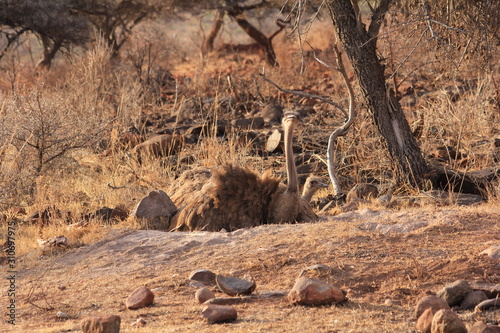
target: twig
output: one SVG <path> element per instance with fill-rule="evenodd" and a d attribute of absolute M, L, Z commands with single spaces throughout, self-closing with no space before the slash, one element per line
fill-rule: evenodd
<path fill-rule="evenodd" d="M 265 76 L 265 72 L 264 71 L 258 75 L 267 82 L 271 84 L 277 88 L 279 90 L 283 92 L 305 97 L 322 101 L 335 107 L 341 111 L 345 118 L 349 117 L 348 116 L 348 115 L 342 106 L 330 100 L 320 96 L 301 91 L 286 89 L 281 87 L 273 81 L 268 78 Z"/>

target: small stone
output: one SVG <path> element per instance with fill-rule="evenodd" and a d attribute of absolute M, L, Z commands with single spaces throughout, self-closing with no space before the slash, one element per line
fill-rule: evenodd
<path fill-rule="evenodd" d="M 64 313 L 65 312 L 58 311 L 56 314 L 57 319 L 61 320 L 65 320 L 69 319 L 69 318 L 68 314 Z"/>
<path fill-rule="evenodd" d="M 469 283 L 473 290 L 480 290 L 484 292 L 488 298 L 495 298 L 500 295 L 500 284 L 491 283 L 482 281 L 474 281 Z"/>
<path fill-rule="evenodd" d="M 83 333 L 119 333 L 120 329 L 121 318 L 116 315 L 108 315 L 110 316 L 94 317 L 89 317 L 82 319 L 80 325 Z"/>
<path fill-rule="evenodd" d="M 131 326 L 142 327 L 146 325 L 147 324 L 146 320 L 142 318 L 138 318 L 135 322 L 131 324 Z"/>
<path fill-rule="evenodd" d="M 314 265 L 304 268 L 299 275 L 299 277 L 306 276 L 313 277 L 312 275 L 322 276 L 325 275 L 329 274 L 332 272 L 332 268 L 330 266 L 318 264 Z"/>
<path fill-rule="evenodd" d="M 494 245 L 484 250 L 479 254 L 484 255 L 486 255 L 491 258 L 496 259 L 500 259 L 500 245 Z"/>
<path fill-rule="evenodd" d="M 483 291 L 477 290 L 479 291 L 474 291 L 465 296 L 463 300 L 462 300 L 459 307 L 465 310 L 471 310 L 475 308 L 475 307 L 483 301 L 489 299 Z"/>
<path fill-rule="evenodd" d="M 434 315 L 432 320 L 431 329 L 431 333 L 467 333 L 467 329 L 462 321 L 452 310 L 448 309 L 439 309 Z"/>
<path fill-rule="evenodd" d="M 482 322 L 477 322 L 469 329 L 468 333 L 500 333 L 500 326 L 490 324 L 486 324 Z"/>
<path fill-rule="evenodd" d="M 207 300 L 215 298 L 215 294 L 208 288 L 204 287 L 197 290 L 195 296 L 196 299 L 200 304 L 206 302 Z"/>
<path fill-rule="evenodd" d="M 66 290 L 67 287 L 64 285 L 58 285 L 57 288 L 62 291 L 65 290 Z"/>
<path fill-rule="evenodd" d="M 415 314 L 417 319 L 421 316 L 426 309 L 431 308 L 434 314 L 438 309 L 450 309 L 450 308 L 447 302 L 441 298 L 438 297 L 433 295 L 428 295 L 419 299 L 416 306 L 415 310 Z"/>
<path fill-rule="evenodd" d="M 474 309 L 474 311 L 478 312 L 479 311 L 484 311 L 489 309 L 492 308 L 497 309 L 495 308 L 500 308 L 500 299 L 496 298 L 494 299 L 490 299 L 483 301 L 477 305 Z"/>
<path fill-rule="evenodd" d="M 427 308 L 418 319 L 417 322 L 416 327 L 418 331 L 421 331 L 425 333 L 430 333 L 431 329 L 432 322 L 434 314 L 434 312 L 432 308 Z"/>
<path fill-rule="evenodd" d="M 292 304 L 311 305 L 319 305 L 337 303 L 341 302 L 345 300 L 345 295 L 341 289 L 319 280 L 306 277 L 299 277 L 295 284 L 288 294 L 288 298 Z"/>
<path fill-rule="evenodd" d="M 243 297 L 218 297 L 207 300 L 203 304 L 209 305 L 207 304 L 224 305 L 232 305 L 236 304 L 247 303 L 251 301 L 253 301 L 253 299 L 251 299 Z"/>
<path fill-rule="evenodd" d="M 193 281 L 197 281 L 202 283 L 207 286 L 215 286 L 216 284 L 215 280 L 216 278 L 216 274 L 209 270 L 203 269 L 199 269 L 191 272 L 189 276 L 189 279 Z"/>
<path fill-rule="evenodd" d="M 216 281 L 217 285 L 221 291 L 230 296 L 243 295 L 247 295 L 252 293 L 256 288 L 256 283 L 251 276 L 245 276 L 244 278 L 232 277 L 225 277 L 220 275 L 216 275 Z"/>
<path fill-rule="evenodd" d="M 443 288 L 437 292 L 437 296 L 443 298 L 447 302 L 450 307 L 456 305 L 460 304 L 464 297 L 474 291 L 467 282 L 463 280 L 458 280 L 447 285 Z"/>
<path fill-rule="evenodd" d="M 205 307 L 202 312 L 203 317 L 207 319 L 208 323 L 217 323 L 233 321 L 237 319 L 237 312 L 234 308 L 230 306 L 220 305 L 214 305 L 212 304 Z"/>
<path fill-rule="evenodd" d="M 154 295 L 150 289 L 144 286 L 142 286 L 133 291 L 127 299 L 126 302 L 126 307 L 129 309 L 137 309 L 145 307 L 153 304 L 154 299 Z"/>
<path fill-rule="evenodd" d="M 348 193 L 346 199 L 347 204 L 355 199 L 363 199 L 367 200 L 370 199 L 374 199 L 378 197 L 379 193 L 378 189 L 375 185 L 367 183 L 359 183 L 361 184 L 356 184 Z"/>

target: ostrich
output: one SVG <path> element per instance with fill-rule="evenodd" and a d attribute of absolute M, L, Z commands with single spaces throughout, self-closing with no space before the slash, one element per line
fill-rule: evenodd
<path fill-rule="evenodd" d="M 303 188 L 302 197 L 306 202 L 310 202 L 313 196 L 319 189 L 323 188 L 327 188 L 329 185 L 323 181 L 323 179 L 319 177 L 313 175 L 309 175 L 306 180 Z"/>
<path fill-rule="evenodd" d="M 176 201 L 185 203 L 171 219 L 170 229 L 184 231 L 202 230 L 217 231 L 221 229 L 231 230 L 271 223 L 296 222 L 307 222 L 317 220 L 318 218 L 306 200 L 302 199 L 299 193 L 297 174 L 293 156 L 292 146 L 293 132 L 298 122 L 298 114 L 293 112 L 286 112 L 283 117 L 282 125 L 284 131 L 287 185 L 280 185 L 280 179 L 272 175 L 271 170 L 259 175 L 247 168 L 228 164 L 212 170 L 212 175 L 199 191 L 188 193 L 189 199 L 176 197 Z"/>

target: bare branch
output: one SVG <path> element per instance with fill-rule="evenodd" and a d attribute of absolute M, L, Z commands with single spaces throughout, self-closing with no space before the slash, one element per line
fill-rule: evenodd
<path fill-rule="evenodd" d="M 264 73 L 260 73 L 259 76 L 267 82 L 271 84 L 277 88 L 279 90 L 283 92 L 292 94 L 313 99 L 316 99 L 331 105 L 335 107 L 340 110 L 345 117 L 346 118 L 349 116 L 341 105 L 323 97 L 305 92 L 301 91 L 293 90 L 286 89 L 281 87 L 273 81 L 266 77 Z"/>

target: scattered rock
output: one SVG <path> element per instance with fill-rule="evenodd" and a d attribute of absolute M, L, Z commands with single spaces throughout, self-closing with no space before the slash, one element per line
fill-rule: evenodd
<path fill-rule="evenodd" d="M 135 322 L 131 324 L 131 326 L 142 327 L 146 325 L 147 324 L 146 320 L 142 318 L 138 318 Z"/>
<path fill-rule="evenodd" d="M 299 275 L 299 277 L 306 276 L 310 277 L 317 276 L 322 276 L 330 274 L 332 272 L 332 268 L 331 267 L 326 265 L 317 264 L 304 268 Z"/>
<path fill-rule="evenodd" d="M 492 299 L 490 299 L 483 301 L 476 306 L 474 310 L 475 311 L 484 311 L 489 309 L 492 308 L 497 309 L 495 308 L 500 308 L 500 299 L 496 298 Z"/>
<path fill-rule="evenodd" d="M 129 309 L 137 309 L 145 307 L 153 304 L 154 299 L 154 295 L 150 289 L 142 285 L 132 292 L 126 301 L 126 307 Z"/>
<path fill-rule="evenodd" d="M 216 283 L 220 290 L 226 294 L 230 296 L 242 295 L 246 295 L 250 294 L 254 291 L 256 287 L 256 283 L 251 276 L 246 276 L 242 278 L 234 277 L 225 277 L 217 274 L 216 279 Z"/>
<path fill-rule="evenodd" d="M 264 119 L 261 117 L 257 117 L 255 118 L 251 118 L 235 119 L 231 121 L 230 125 L 236 128 L 253 129 L 258 129 L 263 127 L 264 123 Z"/>
<path fill-rule="evenodd" d="M 355 199 L 362 199 L 366 200 L 373 199 L 377 198 L 379 194 L 378 188 L 375 185 L 367 183 L 359 183 L 361 184 L 356 184 L 348 193 L 346 199 L 347 204 Z"/>
<path fill-rule="evenodd" d="M 220 305 L 214 305 L 212 304 L 205 307 L 202 312 L 203 317 L 207 319 L 208 323 L 217 323 L 235 321 L 237 318 L 237 312 L 234 308 L 230 306 Z"/>
<path fill-rule="evenodd" d="M 484 250 L 479 254 L 483 255 L 486 255 L 491 258 L 496 259 L 500 259 L 500 244 L 498 245 L 494 245 Z"/>
<path fill-rule="evenodd" d="M 467 329 L 462 321 L 455 312 L 449 309 L 439 309 L 434 315 L 432 320 L 431 329 L 431 333 L 467 333 Z"/>
<path fill-rule="evenodd" d="M 195 297 L 196 299 L 200 304 L 206 302 L 207 300 L 215 298 L 215 294 L 208 288 L 207 287 L 203 287 L 203 288 L 198 289 L 195 294 Z"/>
<path fill-rule="evenodd" d="M 56 318 L 61 321 L 69 319 L 69 315 L 63 312 L 59 311 L 56 314 Z"/>
<path fill-rule="evenodd" d="M 474 291 L 467 282 L 463 280 L 458 280 L 446 286 L 437 292 L 437 296 L 443 298 L 447 302 L 450 307 L 456 305 L 460 304 L 464 297 Z"/>
<path fill-rule="evenodd" d="M 136 156 L 140 159 L 142 159 L 149 155 L 150 156 L 159 157 L 173 155 L 177 154 L 179 152 L 183 145 L 184 140 L 182 136 L 176 135 L 166 134 L 155 136 L 135 146 L 132 150 L 132 154 Z"/>
<path fill-rule="evenodd" d="M 490 324 L 486 324 L 482 322 L 477 322 L 469 329 L 468 333 L 500 333 L 500 326 Z"/>
<path fill-rule="evenodd" d="M 37 239 L 38 244 L 40 248 L 45 249 L 52 247 L 67 247 L 68 245 L 68 240 L 65 236 L 61 235 L 62 236 L 58 236 L 47 239 L 48 240 Z"/>
<path fill-rule="evenodd" d="M 441 298 L 438 297 L 434 295 L 428 295 L 419 299 L 416 306 L 415 310 L 415 314 L 417 319 L 421 316 L 426 309 L 431 308 L 434 314 L 435 313 L 441 309 L 450 309 L 450 308 L 447 302 Z"/>
<path fill-rule="evenodd" d="M 427 308 L 418 319 L 417 322 L 416 327 L 418 331 L 421 331 L 425 333 L 430 333 L 431 329 L 432 321 L 435 313 L 432 308 Z"/>
<path fill-rule="evenodd" d="M 279 105 L 280 104 L 276 101 L 273 100 L 266 104 L 263 108 L 259 113 L 261 115 L 265 122 L 274 122 L 272 121 L 278 122 L 283 113 L 283 107 Z"/>
<path fill-rule="evenodd" d="M 466 310 L 472 310 L 479 304 L 483 301 L 488 299 L 488 298 L 484 292 L 480 290 L 476 291 L 474 291 L 466 295 L 460 304 L 460 308 Z"/>
<path fill-rule="evenodd" d="M 284 135 L 282 130 L 280 129 L 275 129 L 270 135 L 267 140 L 266 147 L 266 151 L 269 153 L 274 153 L 283 152 L 284 147 L 284 143 L 283 141 Z"/>
<path fill-rule="evenodd" d="M 293 287 L 288 294 L 288 298 L 292 304 L 311 305 L 319 305 L 337 303 L 344 301 L 346 299 L 345 295 L 341 289 L 319 280 L 306 277 L 299 277 Z"/>
<path fill-rule="evenodd" d="M 246 303 L 250 302 L 254 300 L 253 298 L 241 297 L 215 297 L 204 302 L 204 304 L 226 305 L 232 305 L 237 304 Z"/>
<path fill-rule="evenodd" d="M 83 333 L 119 333 L 120 329 L 121 318 L 116 315 L 108 315 L 110 316 L 92 317 L 83 318 L 80 324 Z"/>
<path fill-rule="evenodd" d="M 491 282 L 477 281 L 473 281 L 469 283 L 471 287 L 475 290 L 480 290 L 484 292 L 488 298 L 494 298 L 500 295 L 500 284 L 490 283 Z"/>
<path fill-rule="evenodd" d="M 189 279 L 193 281 L 197 281 L 202 283 L 207 286 L 215 286 L 216 284 L 215 280 L 216 278 L 216 274 L 209 270 L 203 269 L 199 269 L 191 272 L 189 276 Z"/>

